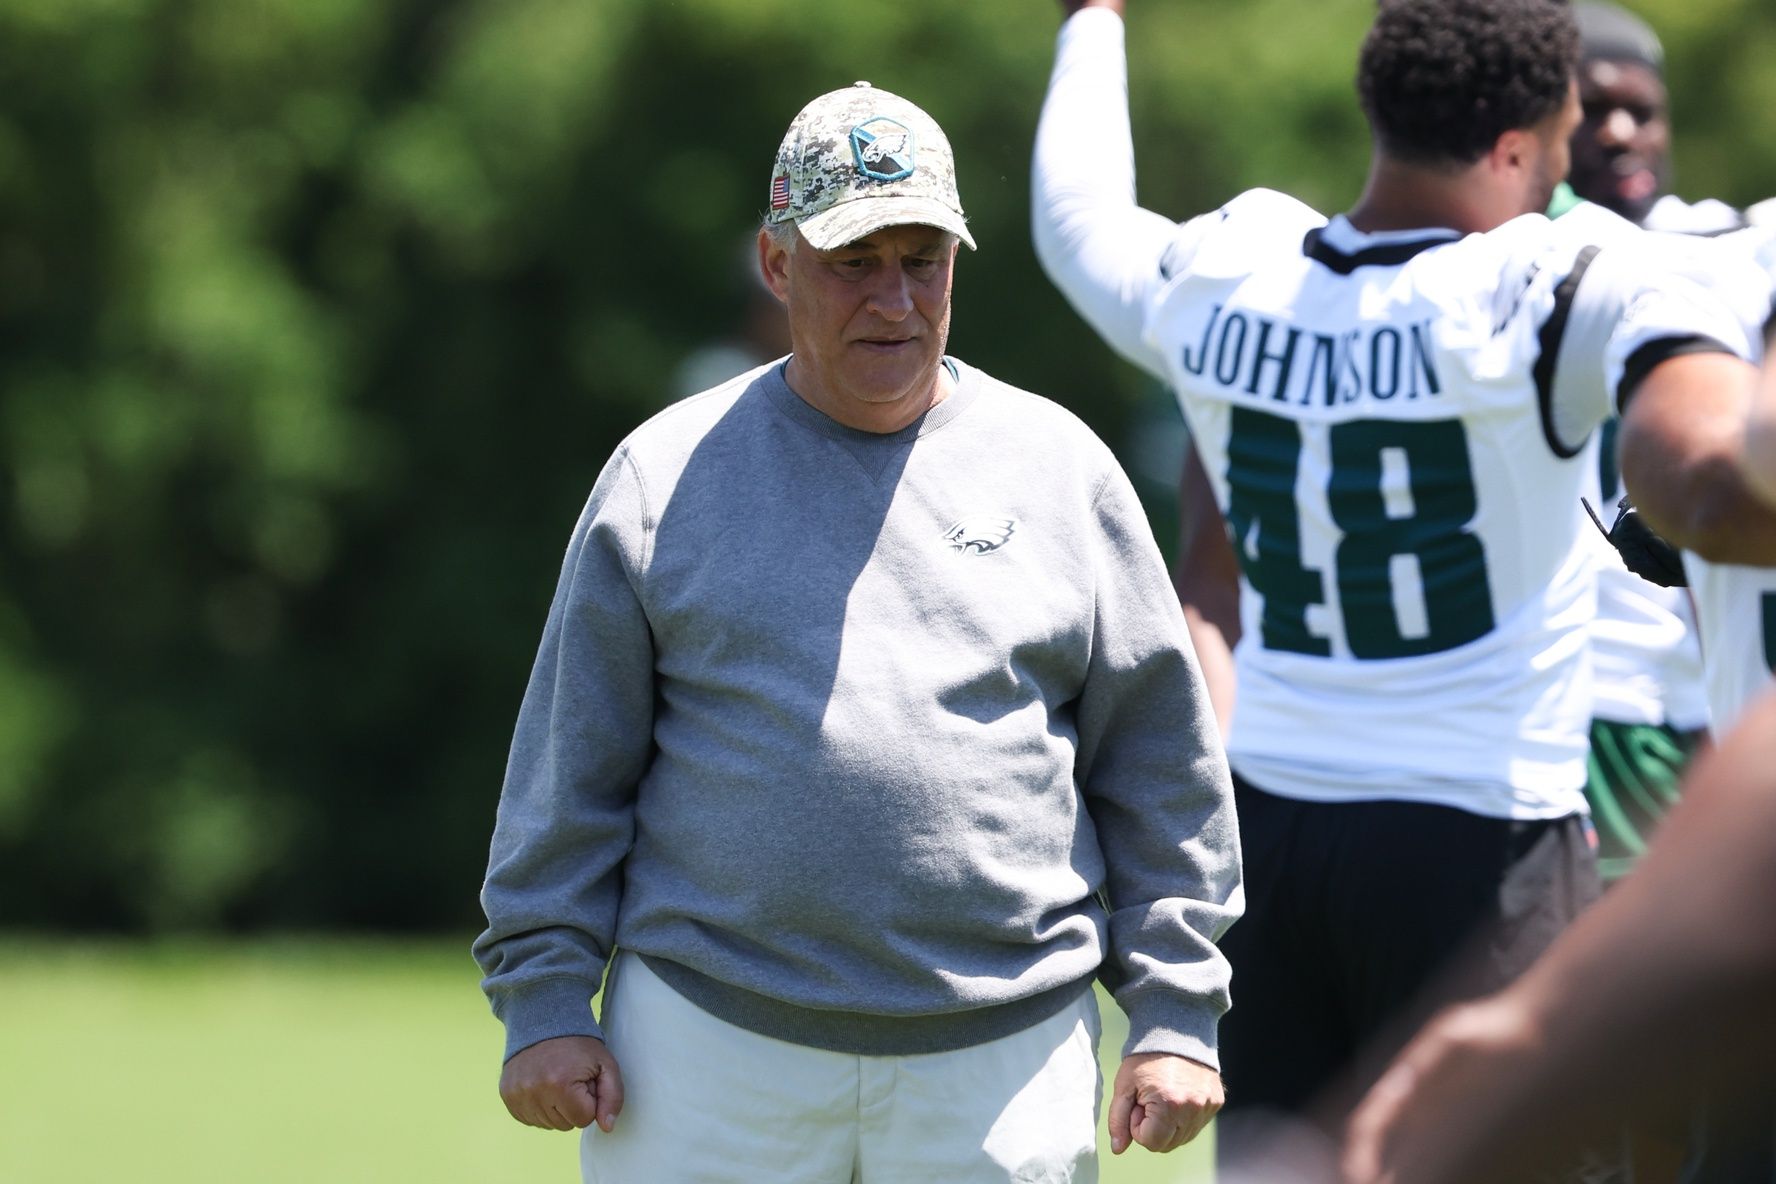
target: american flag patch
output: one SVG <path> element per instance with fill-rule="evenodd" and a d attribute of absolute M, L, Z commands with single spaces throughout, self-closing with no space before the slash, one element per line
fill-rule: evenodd
<path fill-rule="evenodd" d="M 770 206 L 773 211 L 788 208 L 790 204 L 790 178 L 786 175 L 779 175 L 773 179 L 771 189 Z"/>

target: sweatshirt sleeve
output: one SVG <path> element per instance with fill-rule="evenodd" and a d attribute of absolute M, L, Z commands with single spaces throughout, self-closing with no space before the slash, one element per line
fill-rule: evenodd
<path fill-rule="evenodd" d="M 1118 468 L 1109 475 L 1096 501 L 1094 572 L 1096 613 L 1091 661 L 1078 710 L 1079 778 L 1105 862 L 1111 948 L 1101 977 L 1130 1019 L 1126 1054 L 1168 1051 L 1217 1067 L 1216 1028 L 1229 1003 L 1230 965 L 1214 944 L 1244 909 L 1239 847 L 1230 774 L 1204 685 L 1175 594 L 1133 488 Z"/>
<path fill-rule="evenodd" d="M 1074 15 L 1061 28 L 1054 67 L 1037 130 L 1032 167 L 1032 227 L 1036 253 L 1047 274 L 1079 314 L 1120 354 L 1157 376 L 1164 377 L 1163 360 L 1143 336 L 1150 298 L 1167 282 L 1162 267 L 1179 236 L 1179 225 L 1136 204 L 1133 147 L 1128 111 L 1122 18 L 1105 9 L 1088 8 Z"/>
<path fill-rule="evenodd" d="M 597 481 L 571 539 L 514 733 L 481 897 L 488 924 L 473 949 L 492 1008 L 507 1028 L 506 1057 L 546 1038 L 601 1034 L 590 1008 L 614 944 L 621 890 L 622 864 L 633 842 L 635 790 L 652 756 L 654 649 L 636 584 L 645 565 L 648 534 L 644 492 L 625 450 L 618 450 Z"/>

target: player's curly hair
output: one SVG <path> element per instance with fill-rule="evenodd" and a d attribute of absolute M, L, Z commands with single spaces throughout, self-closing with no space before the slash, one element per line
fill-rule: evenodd
<path fill-rule="evenodd" d="M 1361 104 L 1380 148 L 1390 156 L 1415 164 L 1461 166 L 1479 160 L 1505 131 L 1530 127 L 1556 112 L 1563 105 L 1578 58 L 1579 37 L 1571 9 L 1559 0 L 1380 0 L 1379 10 L 1361 51 L 1357 83 Z"/>

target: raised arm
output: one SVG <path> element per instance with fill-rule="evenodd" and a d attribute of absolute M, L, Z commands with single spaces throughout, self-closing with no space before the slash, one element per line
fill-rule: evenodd
<path fill-rule="evenodd" d="M 1561 439 L 1578 438 L 1562 421 L 1588 426 L 1612 409 L 1621 416 L 1617 444 L 1622 480 L 1647 526 L 1673 545 L 1716 563 L 1776 566 L 1776 514 L 1762 502 L 1746 479 L 1747 419 L 1758 372 L 1745 358 L 1756 356 L 1760 323 L 1768 311 L 1770 284 L 1763 270 L 1730 254 L 1675 254 L 1654 235 L 1644 241 L 1583 251 L 1569 279 L 1576 280 L 1553 373 L 1551 425 Z"/>
<path fill-rule="evenodd" d="M 1754 396 L 1746 431 L 1743 465 L 1747 479 L 1770 505 L 1776 506 L 1776 361 L 1772 360 L 1767 341 L 1764 367 Z"/>
<path fill-rule="evenodd" d="M 1623 413 L 1619 441 L 1622 478 L 1647 523 L 1669 542 L 1713 562 L 1760 566 L 1776 566 L 1776 510 L 1748 480 L 1759 421 L 1748 421 L 1757 374 L 1749 364 L 1727 353 L 1680 355 L 1660 364 L 1642 381 Z"/>
<path fill-rule="evenodd" d="M 1032 210 L 1034 246 L 1045 271 L 1081 316 L 1120 354 L 1152 373 L 1163 374 L 1161 359 L 1142 339 L 1147 303 L 1164 281 L 1160 266 L 1180 230 L 1174 222 L 1135 204 L 1133 145 L 1127 107 L 1127 81 L 1120 0 L 1074 1 L 1061 5 L 1068 15 L 1059 36 L 1054 68 L 1038 127 L 1032 167 Z"/>
<path fill-rule="evenodd" d="M 1061 0 L 1061 6 L 1064 17 L 1069 17 L 1078 12 L 1088 8 L 1101 8 L 1109 10 L 1120 16 L 1124 13 L 1125 6 L 1122 0 Z"/>

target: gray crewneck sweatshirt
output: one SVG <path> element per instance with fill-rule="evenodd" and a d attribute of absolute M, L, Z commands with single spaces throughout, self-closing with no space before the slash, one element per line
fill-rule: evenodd
<path fill-rule="evenodd" d="M 1100 973 L 1132 1020 L 1128 1051 L 1173 1051 L 1215 1066 L 1215 1025 L 1227 1005 L 1228 966 L 1212 943 L 1241 910 L 1237 838 L 1225 761 L 1174 593 L 1133 490 L 1106 447 L 1068 411 L 958 363 L 956 391 L 904 431 L 879 436 L 842 427 L 792 393 L 779 362 L 668 408 L 631 434 L 605 466 L 574 532 L 515 732 L 482 899 L 490 924 L 474 946 L 510 1054 L 548 1037 L 599 1033 L 588 1006 L 615 947 L 635 951 L 679 993 L 726 1021 L 799 1044 L 874 1055 L 939 1051 L 1001 1037 L 1057 1012 Z"/>

